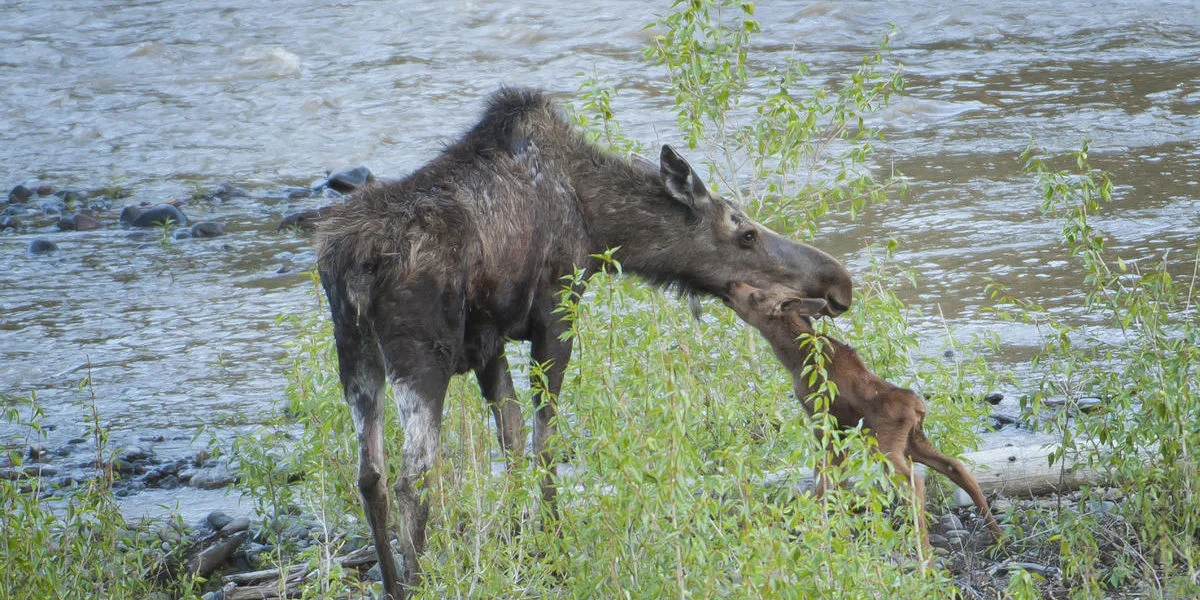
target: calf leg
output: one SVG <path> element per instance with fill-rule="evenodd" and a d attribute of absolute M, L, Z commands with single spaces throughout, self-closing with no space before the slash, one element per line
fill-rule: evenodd
<path fill-rule="evenodd" d="M 995 538 L 999 539 L 1003 532 L 990 510 L 987 500 L 977 482 L 961 462 L 946 455 L 934 448 L 924 435 L 919 424 L 910 435 L 907 451 L 912 460 L 926 465 L 947 477 L 966 492 L 977 506 L 989 529 Z"/>
<path fill-rule="evenodd" d="M 906 450 L 909 429 L 916 426 L 914 422 L 905 420 L 890 423 L 883 427 L 883 431 L 875 430 L 879 449 L 893 466 L 896 473 L 907 481 L 913 489 L 912 505 L 916 515 L 917 524 L 923 547 L 927 549 L 931 546 L 928 541 L 927 524 L 925 513 L 925 495 L 923 478 L 911 468 Z"/>
<path fill-rule="evenodd" d="M 836 452 L 829 446 L 819 459 L 814 467 L 814 481 L 815 483 L 814 494 L 817 498 L 823 497 L 830 487 L 831 483 L 825 472 L 830 465 L 835 468 L 841 466 L 846 458 L 846 454 L 844 451 Z M 818 431 L 818 438 L 821 435 Z"/>

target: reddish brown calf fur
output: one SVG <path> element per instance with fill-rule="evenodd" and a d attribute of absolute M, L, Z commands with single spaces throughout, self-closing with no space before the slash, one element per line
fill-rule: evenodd
<path fill-rule="evenodd" d="M 993 535 L 998 538 L 1003 534 L 977 482 L 961 463 L 935 449 L 925 437 L 922 427 L 927 405 L 915 392 L 888 383 L 870 371 L 851 347 L 827 336 L 824 340 L 828 359 L 825 365 L 829 379 L 837 386 L 837 393 L 828 410 L 842 428 L 853 427 L 860 421 L 876 437 L 879 449 L 887 458 L 899 475 L 912 482 L 918 503 L 918 522 L 923 542 L 928 546 L 924 509 L 924 479 L 912 472 L 909 461 L 922 463 L 946 476 L 970 495 Z M 809 414 L 813 413 L 807 374 L 802 373 L 810 362 L 809 350 L 800 348 L 796 338 L 802 334 L 815 334 L 809 317 L 821 314 L 822 300 L 797 298 L 783 290 L 767 291 L 742 283 L 728 285 L 725 300 L 743 320 L 758 329 L 770 343 L 777 357 L 791 373 L 797 397 L 802 399 Z M 816 493 L 821 496 L 828 485 L 827 479 L 818 471 Z M 839 464 L 845 455 L 834 455 L 834 462 Z"/>

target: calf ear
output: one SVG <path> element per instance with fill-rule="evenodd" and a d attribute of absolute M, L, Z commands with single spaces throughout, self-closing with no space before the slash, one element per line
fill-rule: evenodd
<path fill-rule="evenodd" d="M 660 171 L 663 182 L 671 196 L 678 201 L 695 210 L 704 206 L 710 201 L 709 193 L 705 185 L 698 175 L 688 162 L 672 148 L 668 145 L 663 145 L 660 157 Z"/>
<path fill-rule="evenodd" d="M 811 298 L 791 298 L 782 302 L 775 307 L 772 312 L 772 316 L 780 316 L 786 314 L 793 314 L 805 317 L 821 317 L 827 306 L 826 300 Z"/>

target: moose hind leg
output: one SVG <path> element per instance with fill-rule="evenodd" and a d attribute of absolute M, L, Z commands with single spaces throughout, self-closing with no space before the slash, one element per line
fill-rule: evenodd
<path fill-rule="evenodd" d="M 444 397 L 449 378 L 439 378 L 438 381 L 415 382 L 411 380 L 393 380 L 393 389 L 404 431 L 403 460 L 400 475 L 394 487 L 400 516 L 400 548 L 404 561 L 404 585 L 411 588 L 419 584 L 421 572 L 419 558 L 425 549 L 429 504 L 428 499 L 423 497 L 420 489 L 421 481 L 433 466 L 437 456 Z"/>
<path fill-rule="evenodd" d="M 387 459 L 384 443 L 384 419 L 383 406 L 385 370 L 376 335 L 368 320 L 362 319 L 345 291 L 343 282 L 332 273 L 322 272 L 322 282 L 329 300 L 337 350 L 340 379 L 356 431 L 359 450 L 359 468 L 358 487 L 363 500 L 364 510 L 378 556 L 386 599 L 399 600 L 403 597 L 396 563 L 390 549 L 390 536 L 388 532 Z"/>

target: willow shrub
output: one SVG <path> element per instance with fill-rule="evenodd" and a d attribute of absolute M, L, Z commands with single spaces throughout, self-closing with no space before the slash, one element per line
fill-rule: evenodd
<path fill-rule="evenodd" d="M 1059 240 L 1083 273 L 1084 304 L 1089 317 L 1113 333 L 1099 339 L 1082 326 L 1063 323 L 1029 299 L 1014 298 L 998 285 L 991 286 L 1002 316 L 1036 324 L 1044 334 L 1044 344 L 1032 363 L 1040 378 L 1037 389 L 1024 401 L 1029 412 L 1046 416 L 1046 427 L 1059 435 L 1061 446 L 1052 463 L 1068 455 L 1105 473 L 1124 496 L 1116 511 L 1120 519 L 1086 508 L 1101 503 L 1099 490 L 1084 489 L 1083 511 L 1061 508 L 1053 540 L 1058 541 L 1065 575 L 1075 597 L 1092 597 L 1121 586 L 1142 587 L 1164 597 L 1194 597 L 1200 593 L 1200 481 L 1196 452 L 1200 445 L 1200 333 L 1195 288 L 1200 249 L 1180 260 L 1124 259 L 1108 248 L 1105 235 L 1092 221 L 1103 216 L 1115 188 L 1107 173 L 1090 166 L 1088 142 L 1077 151 L 1056 156 L 1034 146 L 1025 154 L 1026 170 L 1034 179 L 1043 199 L 1042 211 L 1063 223 Z M 1101 398 L 1099 406 L 1087 411 L 1052 409 L 1047 399 L 1072 407 L 1083 397 Z M 1051 167 L 1067 162 L 1065 169 Z"/>

